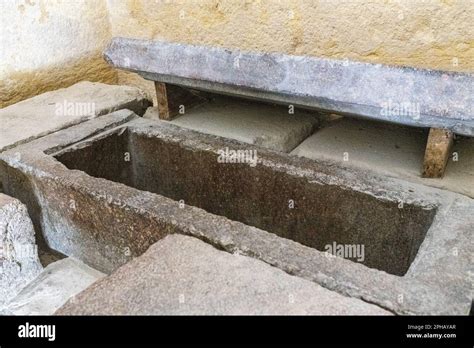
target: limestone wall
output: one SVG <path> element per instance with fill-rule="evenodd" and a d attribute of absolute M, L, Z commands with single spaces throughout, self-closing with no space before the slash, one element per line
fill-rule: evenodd
<path fill-rule="evenodd" d="M 371 62 L 409 65 L 421 67 L 451 70 L 474 70 L 474 0 L 299 0 L 136 0 L 108 0 L 113 35 L 138 37 L 241 48 L 246 50 L 275 51 L 299 55 L 310 55 L 337 58 L 346 58 Z"/>
<path fill-rule="evenodd" d="M 264 51 L 274 51 L 292 54 L 318 56 L 458 71 L 474 71 L 474 0 L 85 0 L 15 0 L 1 2 L 0 107 L 46 90 L 57 88 L 84 79 L 98 81 L 126 83 L 143 86 L 152 94 L 151 85 L 129 74 L 115 72 L 107 68 L 99 55 L 110 36 L 127 36 Z"/>
<path fill-rule="evenodd" d="M 43 92 L 71 85 L 78 81 L 87 80 L 113 83 L 117 82 L 117 73 L 103 61 L 101 54 L 111 35 L 106 0 L 1 0 L 0 5 L 0 108 Z"/>
<path fill-rule="evenodd" d="M 249 50 L 284 52 L 290 54 L 354 59 L 362 61 L 458 71 L 474 71 L 474 1 L 470 0 L 299 0 L 108 0 L 113 35 L 175 41 L 190 43 L 234 47 Z M 119 80 L 124 83 L 144 85 L 128 74 L 119 73 Z M 152 88 L 151 84 L 147 84 L 149 92 Z"/>

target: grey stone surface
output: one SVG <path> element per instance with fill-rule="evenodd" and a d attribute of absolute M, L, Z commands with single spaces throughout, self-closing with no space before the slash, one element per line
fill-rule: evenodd
<path fill-rule="evenodd" d="M 446 169 L 445 175 L 442 179 L 422 178 L 421 171 L 427 139 L 427 132 L 417 128 L 344 118 L 331 123 L 316 132 L 305 140 L 293 150 L 291 154 L 317 160 L 330 161 L 345 166 L 373 171 L 384 175 L 403 179 L 460 193 L 474 198 L 474 138 L 463 138 L 455 141 L 452 151 L 457 153 L 457 162 L 450 158 Z"/>
<path fill-rule="evenodd" d="M 474 74 L 447 72 L 312 57 L 265 53 L 245 52 L 237 50 L 117 37 L 113 39 L 103 56 L 113 66 L 138 73 L 147 79 L 199 89 L 321 109 L 357 116 L 423 127 L 448 128 L 459 134 L 474 136 Z"/>
<path fill-rule="evenodd" d="M 183 115 L 173 119 L 170 123 L 201 132 L 229 138 L 278 151 L 289 152 L 310 135 L 318 124 L 317 113 L 298 109 L 294 110 L 294 114 L 289 114 L 288 108 L 283 106 L 268 105 L 247 101 L 236 103 L 235 99 L 227 98 L 215 98 L 208 103 L 197 108 L 190 109 Z M 157 118 L 151 115 L 157 113 L 157 107 L 147 109 L 144 118 Z"/>
<path fill-rule="evenodd" d="M 177 235 L 170 235 L 153 245 L 146 253 L 123 266 L 111 275 L 98 282 L 68 301 L 56 314 L 67 315 L 252 315 L 300 315 L 304 314 L 321 315 L 389 315 L 390 313 L 380 308 L 357 299 L 345 297 L 323 288 L 315 283 L 290 275 L 265 263 L 245 256 L 235 255 L 220 251 L 196 238 Z"/>
<path fill-rule="evenodd" d="M 330 162 L 316 161 L 267 150 L 236 141 L 196 132 L 164 122 L 159 122 L 138 118 L 124 124 L 128 115 L 123 111 L 83 123 L 0 154 L 0 165 L 5 191 L 25 196 L 22 201 L 31 202 L 32 216 L 53 248 L 74 256 L 104 272 L 110 272 L 143 253 L 154 243 L 170 234 L 176 233 L 194 236 L 224 250 L 256 258 L 291 274 L 304 278 L 343 295 L 361 299 L 398 314 L 468 314 L 472 303 L 472 283 L 468 274 L 472 267 L 473 243 L 472 239 L 474 202 L 465 196 L 360 170 L 342 167 Z M 396 224 L 400 234 L 389 233 L 390 238 L 411 235 L 412 247 L 405 256 L 414 259 L 405 275 L 398 276 L 339 257 L 330 257 L 314 247 L 301 245 L 314 237 L 326 236 L 330 228 L 343 244 L 351 235 L 357 243 L 365 230 L 359 226 L 382 226 L 390 231 L 394 217 L 409 225 Z M 216 164 L 219 150 L 226 147 L 258 151 L 259 163 L 254 167 L 244 164 Z M 402 249 L 374 232 L 371 239 L 366 239 L 367 253 L 378 252 L 376 259 L 384 262 Z M 296 193 L 300 208 L 290 213 L 282 208 Z M 309 219 L 319 224 L 322 220 L 328 223 L 317 233 L 308 233 Z M 131 167 L 123 166 L 124 145 L 131 146 Z M 429 220 L 420 226 L 427 229 L 425 236 L 415 220 L 423 216 Z M 277 221 L 287 225 L 293 222 L 295 227 L 281 230 Z M 294 219 L 314 208 L 315 212 L 302 219 Z M 190 194 L 183 204 L 177 200 L 184 194 Z M 206 189 L 214 179 L 214 191 Z M 114 164 L 115 171 L 109 170 L 108 164 Z M 347 222 L 346 228 L 333 229 Z M 328 204 L 336 200 L 340 205 Z M 56 155 L 62 163 L 51 156 Z"/>
<path fill-rule="evenodd" d="M 81 122 L 121 109 L 130 109 L 141 116 L 150 104 L 143 92 L 134 87 L 110 85 L 85 81 L 69 87 L 45 93 L 39 95 L 4 108 L 0 110 L 0 151 L 4 150 Z"/>
<path fill-rule="evenodd" d="M 40 263 L 35 238 L 35 233 L 25 205 L 16 199 L 10 197 L 0 193 L 0 307 L 5 303 L 12 298 L 26 285 L 40 273 L 43 268 Z"/>
<path fill-rule="evenodd" d="M 91 268 L 79 261 L 71 258 L 66 258 L 49 264 L 41 274 L 30 283 L 14 298 L 6 304 L 4 308 L 0 310 L 3 314 L 14 315 L 51 315 L 70 298 L 83 290 L 105 275 Z"/>

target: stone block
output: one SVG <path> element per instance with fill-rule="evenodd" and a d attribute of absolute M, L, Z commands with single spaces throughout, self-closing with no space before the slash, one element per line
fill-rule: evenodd
<path fill-rule="evenodd" d="M 191 109 L 183 115 L 173 119 L 170 123 L 200 132 L 238 140 L 250 144 L 259 146 L 278 151 L 289 152 L 310 135 L 318 124 L 317 113 L 299 109 L 294 110 L 294 114 L 290 114 L 287 107 L 244 101 L 237 102 L 230 98 L 216 98 L 207 104 Z M 144 118 L 156 118 L 152 115 L 157 113 L 157 108 L 148 108 Z"/>
<path fill-rule="evenodd" d="M 67 88 L 47 92 L 4 108 L 0 110 L 0 152 L 18 145 L 96 117 L 122 109 L 129 109 L 142 116 L 150 103 L 142 91 L 135 87 L 111 85 L 83 81 Z"/>
<path fill-rule="evenodd" d="M 67 302 L 56 314 L 67 315 L 299 315 L 307 314 L 318 315 L 387 315 L 391 313 L 358 299 L 349 298 L 328 290 L 312 282 L 288 274 L 263 262 L 244 256 L 220 251 L 196 238 L 177 235 L 170 235 L 155 244 L 143 255 L 123 266 L 111 275 L 96 283 Z"/>
<path fill-rule="evenodd" d="M 16 199 L 0 193 L 0 306 L 13 297 L 26 285 L 40 273 L 43 268 L 40 263 L 35 238 L 35 233 L 25 205 Z"/>
<path fill-rule="evenodd" d="M 2 313 L 10 315 L 51 315 L 71 297 L 85 289 L 97 280 L 103 277 L 104 274 L 91 268 L 79 261 L 72 258 L 66 258 L 52 263 L 45 268 L 42 273 L 29 284 L 14 298 L 3 308 Z"/>

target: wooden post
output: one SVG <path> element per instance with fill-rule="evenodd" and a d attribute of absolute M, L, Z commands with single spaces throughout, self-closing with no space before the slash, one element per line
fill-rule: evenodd
<path fill-rule="evenodd" d="M 157 98 L 157 105 L 159 118 L 165 120 L 169 120 L 171 119 L 169 106 L 167 92 L 167 88 L 165 83 L 157 82 L 155 82 L 155 87 Z"/>
<path fill-rule="evenodd" d="M 429 134 L 424 159 L 422 176 L 426 178 L 439 178 L 443 177 L 448 160 L 451 154 L 451 149 L 453 142 L 453 138 L 454 136 L 452 132 L 448 130 L 435 128 L 431 128 Z"/>
<path fill-rule="evenodd" d="M 207 99 L 197 92 L 192 91 L 181 87 L 160 82 L 155 82 L 155 87 L 157 98 L 158 117 L 162 120 L 172 120 L 176 115 L 185 113 L 187 109 L 203 103 L 207 101 Z"/>

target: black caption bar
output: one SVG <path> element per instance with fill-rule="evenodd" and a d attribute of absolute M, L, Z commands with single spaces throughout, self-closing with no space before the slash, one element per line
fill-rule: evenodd
<path fill-rule="evenodd" d="M 136 346 L 143 344 L 195 344 L 228 343 L 245 344 L 249 343 L 262 344 L 322 344 L 397 344 L 465 346 L 472 347 L 474 342 L 473 333 L 473 317 L 442 317 L 438 316 L 414 317 L 256 317 L 218 317 L 178 316 L 174 317 L 152 316 L 107 317 L 101 316 L 77 317 L 42 316 L 2 316 L 0 320 L 0 344 L 1 348 L 18 345 L 99 344 L 124 344 Z"/>

